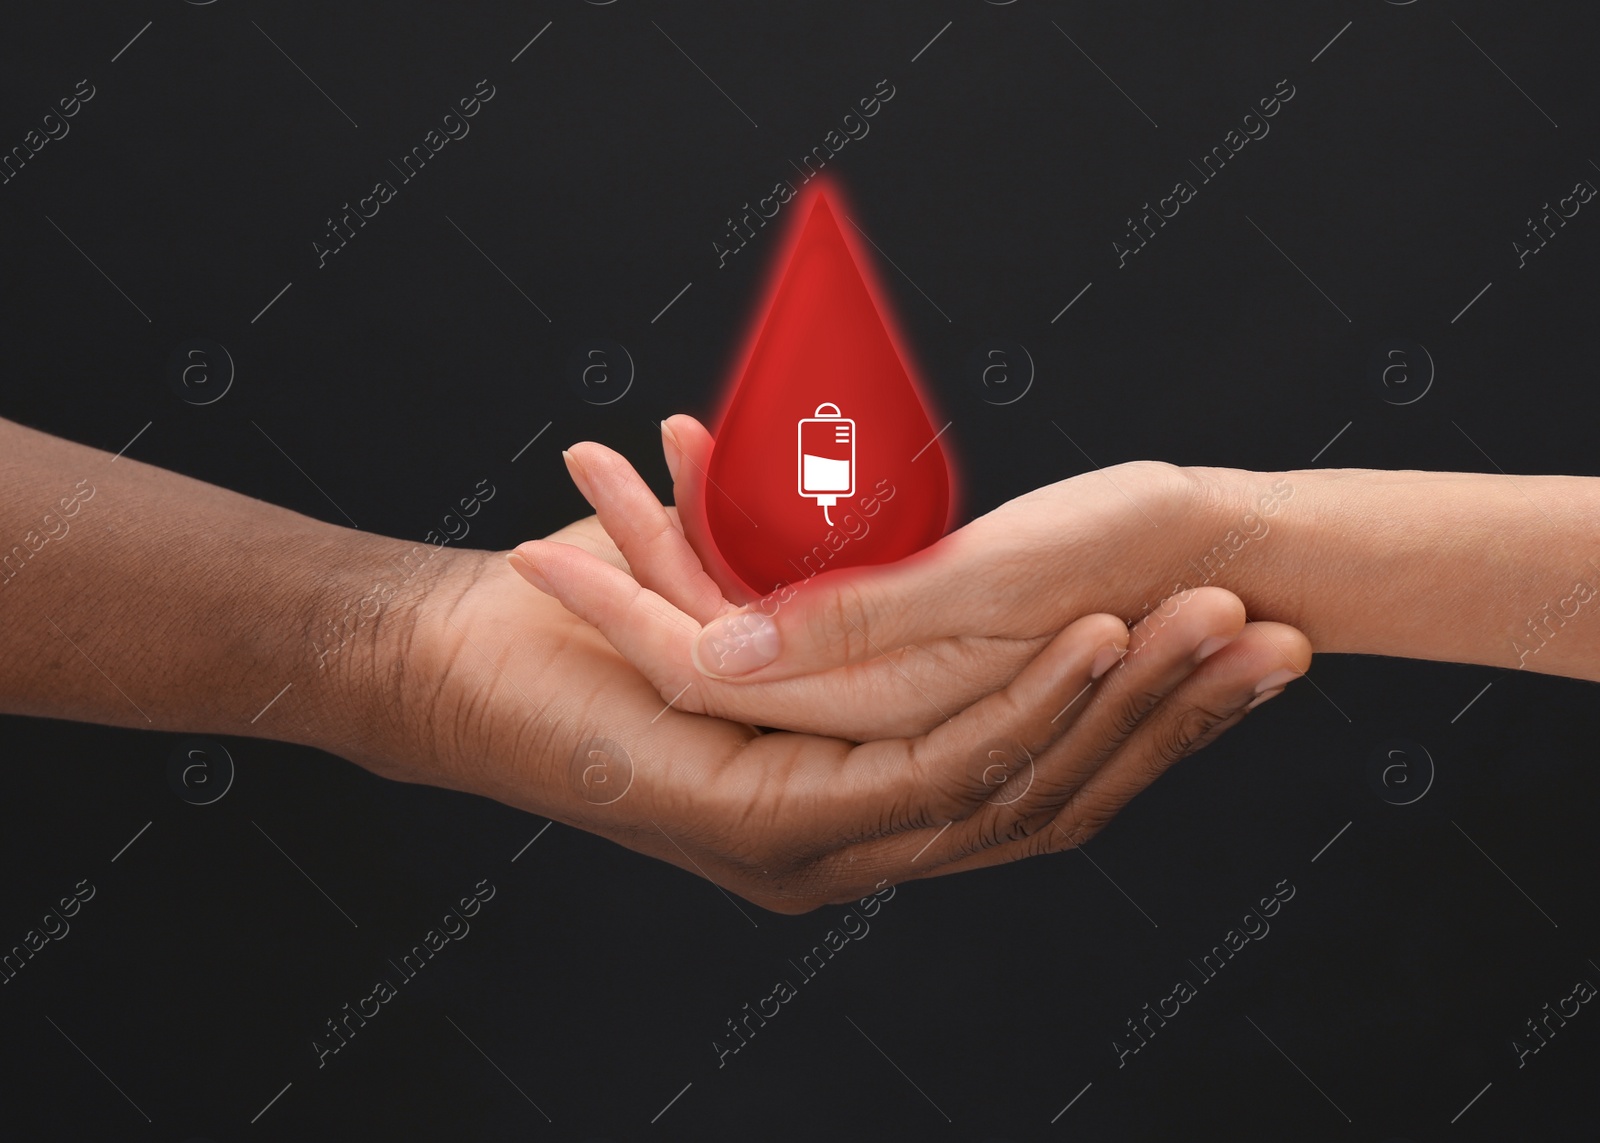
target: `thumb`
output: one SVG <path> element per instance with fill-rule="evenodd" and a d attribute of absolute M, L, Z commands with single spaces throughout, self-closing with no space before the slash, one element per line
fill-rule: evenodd
<path fill-rule="evenodd" d="M 778 588 L 743 608 L 708 623 L 693 643 L 693 661 L 699 671 L 710 678 L 762 682 L 821 672 L 886 655 L 911 644 L 964 635 L 985 634 L 986 609 L 970 585 L 980 582 L 966 570 L 952 536 L 924 552 L 890 565 L 834 571 Z"/>
<path fill-rule="evenodd" d="M 723 558 L 710 538 L 705 501 L 705 487 L 710 480 L 708 470 L 714 443 L 712 435 L 698 420 L 679 413 L 661 423 L 663 451 L 674 483 L 674 501 L 683 535 L 699 560 L 705 572 L 721 590 L 726 599 L 739 603 L 749 601 L 753 595 Z"/>

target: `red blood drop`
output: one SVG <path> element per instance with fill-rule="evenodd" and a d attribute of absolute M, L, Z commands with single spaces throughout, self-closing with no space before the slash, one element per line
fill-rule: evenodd
<path fill-rule="evenodd" d="M 805 219 L 716 433 L 704 501 L 710 533 L 728 566 L 758 595 L 829 570 L 901 560 L 940 538 L 950 523 L 952 492 L 949 466 L 917 385 L 905 364 L 825 192 L 817 190 L 801 213 Z"/>

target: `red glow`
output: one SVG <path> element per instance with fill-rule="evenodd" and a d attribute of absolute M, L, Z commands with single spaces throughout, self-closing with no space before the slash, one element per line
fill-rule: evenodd
<path fill-rule="evenodd" d="M 953 495 L 949 464 L 920 390 L 901 353 L 866 267 L 870 264 L 842 227 L 835 199 L 827 190 L 815 189 L 797 201 L 799 225 L 718 427 L 704 501 L 710 533 L 731 570 L 756 594 L 843 567 L 888 563 L 910 555 L 939 539 L 950 523 Z"/>

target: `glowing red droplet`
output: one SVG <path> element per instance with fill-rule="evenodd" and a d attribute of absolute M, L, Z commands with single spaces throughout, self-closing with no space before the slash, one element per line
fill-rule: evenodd
<path fill-rule="evenodd" d="M 828 570 L 895 561 L 937 541 L 949 524 L 951 484 L 948 463 L 917 387 L 900 355 L 825 192 L 816 192 L 717 432 L 704 496 L 709 529 L 721 555 L 747 586 L 758 595 Z"/>

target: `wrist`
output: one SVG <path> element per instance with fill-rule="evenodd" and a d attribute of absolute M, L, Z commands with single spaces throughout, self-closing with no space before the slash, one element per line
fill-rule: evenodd
<path fill-rule="evenodd" d="M 438 642 L 428 632 L 445 620 L 469 588 L 491 553 L 353 534 L 309 606 L 306 622 L 308 669 L 315 676 L 319 690 L 309 743 L 385 776 L 402 780 L 434 781 L 438 765 L 433 707 L 443 669 L 432 652 Z"/>
<path fill-rule="evenodd" d="M 1183 516 L 1184 535 L 1181 552 L 1166 540 L 1168 558 L 1174 560 L 1168 592 L 1203 586 L 1220 586 L 1239 595 L 1251 620 L 1270 620 L 1303 628 L 1309 613 L 1303 578 L 1294 572 L 1318 546 L 1319 525 L 1300 473 L 1253 471 L 1192 465 L 1181 470 L 1190 484 L 1190 506 Z"/>

